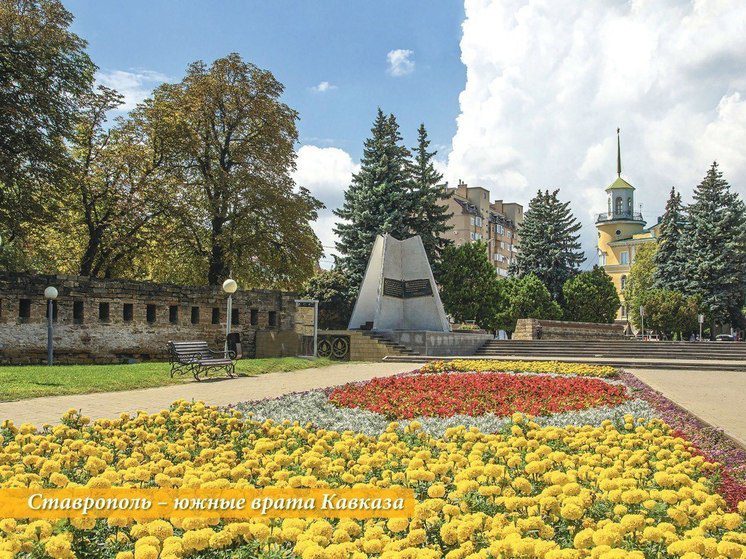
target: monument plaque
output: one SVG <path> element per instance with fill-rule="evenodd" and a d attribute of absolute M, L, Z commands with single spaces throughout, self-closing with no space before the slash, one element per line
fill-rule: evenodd
<path fill-rule="evenodd" d="M 374 244 L 360 291 L 349 325 L 350 330 L 372 323 L 373 330 L 416 330 L 440 332 L 450 332 L 450 327 L 442 305 L 421 239 L 417 236 L 400 241 L 390 236 L 378 236 Z"/>

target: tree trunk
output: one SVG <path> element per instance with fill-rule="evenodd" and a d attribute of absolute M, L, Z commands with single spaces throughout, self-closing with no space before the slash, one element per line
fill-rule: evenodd
<path fill-rule="evenodd" d="M 228 277 L 229 273 L 228 267 L 225 258 L 225 253 L 222 236 L 223 228 L 223 219 L 219 217 L 212 218 L 211 249 L 209 264 L 208 279 L 209 285 L 219 285 L 222 281 Z"/>
<path fill-rule="evenodd" d="M 79 270 L 79 275 L 84 276 L 90 276 L 99 250 L 102 238 L 102 231 L 97 228 L 89 230 L 89 237 L 83 257 L 81 259 Z"/>

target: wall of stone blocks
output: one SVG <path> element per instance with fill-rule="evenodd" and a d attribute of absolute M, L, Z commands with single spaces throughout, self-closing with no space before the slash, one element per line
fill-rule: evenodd
<path fill-rule="evenodd" d="M 593 339 L 624 339 L 624 326 L 617 323 L 609 324 L 531 319 L 519 319 L 512 337 L 515 340 L 534 340 L 538 339 L 547 340 Z"/>
<path fill-rule="evenodd" d="M 51 285 L 59 289 L 54 330 L 55 359 L 60 363 L 104 363 L 167 358 L 166 345 L 169 340 L 207 340 L 211 347 L 218 349 L 223 346 L 226 320 L 226 294 L 218 287 L 197 287 L 118 280 L 98 280 L 85 277 L 13 274 L 0 272 L 0 363 L 32 364 L 45 362 L 47 334 L 45 288 Z M 296 294 L 269 290 L 240 290 L 233 295 L 234 322 L 232 331 L 241 333 L 244 356 L 254 357 L 256 333 L 293 331 Z"/>

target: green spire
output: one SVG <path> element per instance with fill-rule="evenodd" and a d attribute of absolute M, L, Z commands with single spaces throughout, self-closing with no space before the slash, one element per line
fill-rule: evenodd
<path fill-rule="evenodd" d="M 618 147 L 617 154 L 617 174 L 619 178 L 621 175 L 621 161 L 620 140 L 620 129 L 618 126 L 617 131 L 617 149 Z"/>

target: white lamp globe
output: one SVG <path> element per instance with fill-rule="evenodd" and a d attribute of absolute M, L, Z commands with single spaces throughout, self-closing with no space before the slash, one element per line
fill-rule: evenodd
<path fill-rule="evenodd" d="M 231 294 L 235 293 L 238 287 L 238 286 L 235 280 L 231 279 L 227 279 L 222 283 L 222 288 L 226 293 Z"/>
<path fill-rule="evenodd" d="M 49 300 L 55 300 L 58 296 L 58 291 L 55 287 L 51 286 L 50 286 L 45 289 L 44 294 L 45 298 Z"/>

